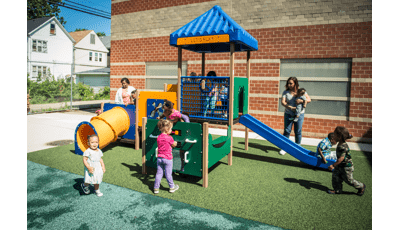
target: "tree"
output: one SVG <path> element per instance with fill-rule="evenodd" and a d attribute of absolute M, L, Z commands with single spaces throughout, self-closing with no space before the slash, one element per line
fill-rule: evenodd
<path fill-rule="evenodd" d="M 63 4 L 61 0 L 51 0 L 51 2 L 44 0 L 28 0 L 27 3 L 27 20 L 28 20 L 45 17 L 49 17 L 56 16 L 56 17 L 63 27 L 67 23 L 65 22 L 63 17 L 60 17 L 59 14 L 61 11 L 59 7 L 60 4 Z"/>
<path fill-rule="evenodd" d="M 79 31 L 86 31 L 88 29 L 78 28 L 77 29 L 76 28 L 74 32 Z"/>

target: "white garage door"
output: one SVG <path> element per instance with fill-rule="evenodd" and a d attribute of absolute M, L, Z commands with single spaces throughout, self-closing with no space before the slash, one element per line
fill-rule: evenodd
<path fill-rule="evenodd" d="M 98 93 L 98 91 L 106 86 L 110 87 L 110 77 L 108 76 L 90 75 L 85 75 L 83 76 L 79 76 L 79 82 L 84 83 L 82 84 L 88 85 L 94 89 L 94 93 Z"/>

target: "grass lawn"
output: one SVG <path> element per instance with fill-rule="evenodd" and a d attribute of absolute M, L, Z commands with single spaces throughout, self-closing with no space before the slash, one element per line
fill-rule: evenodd
<path fill-rule="evenodd" d="M 282 156 L 278 155 L 279 149 L 267 141 L 263 140 L 249 140 L 249 151 L 244 151 L 244 138 L 234 138 L 233 149 L 233 166 L 227 166 L 227 156 L 209 170 L 209 188 L 202 188 L 202 178 L 174 174 L 174 182 L 181 187 L 175 194 L 169 194 L 167 180 L 163 178 L 158 196 L 175 200 L 200 207 L 288 229 L 372 229 L 372 160 L 371 153 L 367 154 L 359 151 L 351 151 L 355 167 L 354 178 L 366 184 L 367 188 L 365 194 L 361 197 L 356 195 L 357 190 L 344 183 L 343 187 L 344 195 L 330 195 L 325 191 L 331 187 L 331 173 L 325 170 L 316 169 L 299 161 L 288 154 Z M 148 175 L 142 175 L 141 150 L 135 151 L 132 145 L 121 143 L 112 143 L 103 150 L 104 154 L 103 159 L 107 170 L 102 181 L 141 192 L 152 194 L 156 169 L 148 168 Z M 74 144 L 28 153 L 28 160 L 51 167 L 83 176 L 83 169 L 82 156 L 74 154 Z M 315 146 L 303 146 L 306 148 L 315 151 Z"/>

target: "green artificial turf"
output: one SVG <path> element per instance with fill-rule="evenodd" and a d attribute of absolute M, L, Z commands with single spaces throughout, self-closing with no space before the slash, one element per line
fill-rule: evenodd
<path fill-rule="evenodd" d="M 202 188 L 202 178 L 174 174 L 174 182 L 181 187 L 175 194 L 168 193 L 168 182 L 163 178 L 158 196 L 175 200 L 200 207 L 288 229 L 372 229 L 372 164 L 371 155 L 358 151 L 352 151 L 352 155 L 355 166 L 354 178 L 366 184 L 367 188 L 365 194 L 361 197 L 356 195 L 357 190 L 344 183 L 343 187 L 344 195 L 328 195 L 326 190 L 331 188 L 331 173 L 326 170 L 317 169 L 300 162 L 289 154 L 282 156 L 278 155 L 279 148 L 264 140 L 249 140 L 249 151 L 244 151 L 244 138 L 234 138 L 233 147 L 233 166 L 227 166 L 227 156 L 209 170 L 209 188 Z M 102 181 L 145 193 L 152 194 L 156 170 L 148 167 L 148 175 L 142 175 L 141 150 L 135 151 L 132 145 L 121 143 L 112 143 L 103 150 L 104 154 L 103 159 L 107 170 Z M 83 176 L 83 169 L 82 156 L 74 155 L 74 144 L 28 153 L 28 160 L 51 167 Z M 303 146 L 306 148 L 315 151 L 315 146 Z"/>

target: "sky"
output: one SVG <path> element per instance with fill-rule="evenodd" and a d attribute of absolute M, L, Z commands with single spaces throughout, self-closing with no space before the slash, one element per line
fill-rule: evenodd
<path fill-rule="evenodd" d="M 111 19 L 109 19 L 77 11 L 64 7 L 59 7 L 61 11 L 59 16 L 65 18 L 63 19 L 67 22 L 64 26 L 68 32 L 73 32 L 76 28 L 81 28 L 89 30 L 93 30 L 97 33 L 98 32 L 104 32 L 107 36 L 111 35 Z M 90 11 L 95 11 L 93 8 L 104 11 L 109 13 L 110 18 L 111 18 L 111 0 L 70 0 L 66 1 L 64 0 L 63 2 L 80 8 L 84 8 Z M 74 2 L 80 4 L 80 5 L 73 4 Z M 85 6 L 90 7 L 92 8 L 86 8 Z"/>

